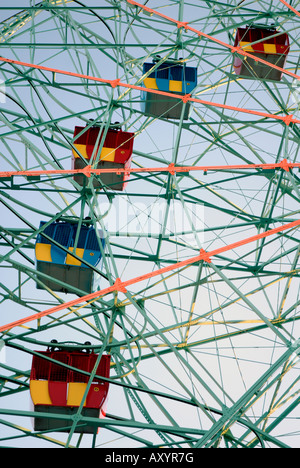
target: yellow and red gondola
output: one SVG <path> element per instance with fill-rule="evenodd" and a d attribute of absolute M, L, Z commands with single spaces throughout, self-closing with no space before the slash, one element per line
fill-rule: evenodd
<path fill-rule="evenodd" d="M 77 413 L 79 407 L 83 401 L 82 415 L 87 417 L 100 418 L 105 416 L 105 407 L 108 395 L 109 383 L 100 377 L 108 378 L 110 374 L 110 355 L 102 355 L 100 362 L 96 370 L 96 374 L 86 394 L 89 378 L 89 374 L 93 371 L 98 355 L 93 352 L 79 350 L 54 350 L 49 347 L 47 351 L 40 351 L 33 356 L 30 380 L 30 392 L 35 411 L 34 426 L 35 431 L 51 430 L 55 431 L 68 432 L 74 421 L 72 417 Z M 80 423 L 76 428 L 75 433 L 94 433 L 97 426 L 90 423 L 84 424 Z"/>
<path fill-rule="evenodd" d="M 265 79 L 273 81 L 280 81 L 282 77 L 282 71 L 276 69 L 271 66 L 272 64 L 282 69 L 284 68 L 290 48 L 289 37 L 287 33 L 279 33 L 275 29 L 263 27 L 256 27 L 241 27 L 237 28 L 234 46 L 242 48 L 245 52 L 249 52 L 253 57 L 243 56 L 236 54 L 233 65 L 235 73 L 243 78 L 254 79 Z M 259 62 L 256 58 L 261 59 L 268 63 Z"/>
<path fill-rule="evenodd" d="M 104 132 L 99 125 L 94 125 L 85 127 L 79 126 L 75 126 L 74 137 L 74 148 L 72 152 L 72 165 L 73 169 L 84 169 L 88 163 L 97 169 L 129 169 L 131 165 L 134 137 L 134 133 L 124 131 L 118 126 L 111 126 L 104 137 Z M 124 190 L 130 176 L 126 173 L 109 172 L 103 173 L 92 181 L 95 188 L 100 188 L 104 185 L 108 188 L 113 190 L 120 191 Z M 82 187 L 84 184 L 84 176 L 81 174 L 75 174 L 74 178 Z"/>

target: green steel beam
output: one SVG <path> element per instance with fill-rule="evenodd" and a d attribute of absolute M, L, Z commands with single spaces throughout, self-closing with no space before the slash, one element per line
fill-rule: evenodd
<path fill-rule="evenodd" d="M 197 448 L 205 447 L 209 447 L 213 442 L 221 433 L 223 434 L 234 422 L 246 404 L 248 404 L 256 394 L 266 383 L 271 376 L 282 367 L 292 354 L 300 352 L 300 342 L 294 342 L 286 352 L 282 354 L 278 360 L 254 383 L 248 391 L 229 408 L 223 411 L 223 415 L 206 433 L 196 445 Z"/>

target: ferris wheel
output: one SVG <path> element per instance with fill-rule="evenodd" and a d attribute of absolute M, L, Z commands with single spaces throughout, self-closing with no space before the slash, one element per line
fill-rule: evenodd
<path fill-rule="evenodd" d="M 300 339 L 299 236 L 299 189 L 300 15 L 298 2 L 249 0 L 220 2 L 141 0 L 77 0 L 14 1 L 0 9 L 0 109 L 0 200 L 1 204 L 0 353 L 0 447 L 167 448 L 282 448 L 299 446 L 300 389 L 299 366 Z"/>

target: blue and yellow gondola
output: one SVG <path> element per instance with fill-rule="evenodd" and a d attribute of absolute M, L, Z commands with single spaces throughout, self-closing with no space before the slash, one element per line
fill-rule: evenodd
<path fill-rule="evenodd" d="M 102 231 L 98 231 L 98 237 L 94 227 L 82 224 L 78 232 L 78 223 L 74 223 L 61 221 L 56 221 L 47 226 L 37 237 L 35 248 L 36 265 L 37 271 L 42 273 L 48 276 L 48 278 L 40 276 L 39 277 L 43 284 L 53 290 L 66 293 L 73 292 L 72 287 L 79 289 L 85 292 L 91 292 L 96 289 L 97 281 L 100 277 L 95 271 L 93 267 L 101 268 L 102 253 L 105 246 L 105 242 Z M 42 289 L 45 287 L 37 281 L 37 289 Z M 40 229 L 47 223 L 43 220 L 40 224 Z"/>
<path fill-rule="evenodd" d="M 147 115 L 155 116 L 165 118 L 180 119 L 183 107 L 183 102 L 181 98 L 161 95 L 145 91 L 147 89 L 157 90 L 178 95 L 183 95 L 190 94 L 197 85 L 197 68 L 186 66 L 186 64 L 173 61 L 166 61 L 158 66 L 149 73 L 150 70 L 155 67 L 155 61 L 152 63 L 144 63 L 143 68 L 143 75 L 148 74 L 143 81 L 145 89 L 141 94 L 141 110 Z M 186 120 L 189 118 L 191 107 L 189 101 L 185 105 L 183 119 Z"/>

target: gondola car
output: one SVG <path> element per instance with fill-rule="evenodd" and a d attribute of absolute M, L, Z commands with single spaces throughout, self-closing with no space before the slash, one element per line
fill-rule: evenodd
<path fill-rule="evenodd" d="M 197 68 L 193 67 L 189 67 L 177 61 L 166 61 L 155 68 L 143 81 L 145 89 L 141 93 L 141 109 L 144 114 L 158 117 L 174 119 L 180 119 L 183 107 L 183 102 L 181 98 L 161 95 L 146 91 L 146 89 L 156 90 L 179 95 L 184 95 L 189 94 L 193 91 L 197 84 Z M 143 69 L 143 75 L 147 74 L 155 65 L 155 59 L 152 63 L 144 62 Z M 189 101 L 185 105 L 183 119 L 186 120 L 189 118 L 191 107 Z"/>
<path fill-rule="evenodd" d="M 50 431 L 69 432 L 79 407 L 83 404 L 81 412 L 82 416 L 94 418 L 100 418 L 105 417 L 105 407 L 108 395 L 109 383 L 100 379 L 101 377 L 109 378 L 110 372 L 110 355 L 102 355 L 93 380 L 88 389 L 89 374 L 93 371 L 98 355 L 87 350 L 67 350 L 48 348 L 47 351 L 38 351 L 39 355 L 33 356 L 30 378 L 30 393 L 35 412 L 34 421 L 34 431 Z M 97 426 L 90 423 L 79 422 L 74 432 L 91 434 L 97 432 Z M 78 370 L 71 369 L 62 365 L 69 366 Z M 44 358 L 49 358 L 56 361 L 51 361 Z"/>
<path fill-rule="evenodd" d="M 89 293 L 95 290 L 99 281 L 99 274 L 93 270 L 93 267 L 101 268 L 102 252 L 105 246 L 105 241 L 102 230 L 98 231 L 99 241 L 94 226 L 82 224 L 78 232 L 78 223 L 74 223 L 63 221 L 56 221 L 47 226 L 37 237 L 35 247 L 36 267 L 38 271 L 49 276 L 48 279 L 41 276 L 38 277 L 46 286 L 55 291 L 68 293 L 73 292 L 71 286 L 83 291 Z M 37 289 L 43 289 L 43 286 L 37 282 Z M 40 228 L 47 222 L 41 221 Z M 62 281 L 65 284 L 60 284 L 54 280 Z M 48 238 L 44 237 L 42 233 L 47 234 Z M 77 258 L 71 255 L 75 254 Z"/>
<path fill-rule="evenodd" d="M 290 49 L 289 41 L 289 37 L 287 33 L 278 34 L 277 30 L 270 28 L 270 29 L 258 27 L 241 27 L 237 29 L 234 45 L 241 47 L 244 51 L 248 52 L 255 57 L 262 59 L 267 62 L 275 65 L 283 69 Z M 269 65 L 260 62 L 251 57 L 235 54 L 233 67 L 236 74 L 242 77 L 250 79 L 264 79 L 274 81 L 280 81 L 282 77 L 282 72 Z"/>
<path fill-rule="evenodd" d="M 105 136 L 99 125 L 95 125 L 88 127 L 76 126 L 74 132 L 74 148 L 72 152 L 72 169 L 82 169 L 91 164 L 94 169 L 130 169 L 132 157 L 134 138 L 134 133 L 123 131 L 120 126 L 113 126 L 109 127 Z M 123 191 L 128 181 L 129 177 L 129 173 L 106 172 L 108 173 L 102 173 L 96 177 L 93 177 L 93 185 L 96 189 L 105 186 L 109 189 L 117 191 Z M 74 179 L 79 185 L 83 186 L 85 182 L 85 176 L 81 174 L 75 174 Z M 94 161 L 98 161 L 96 165 Z"/>

